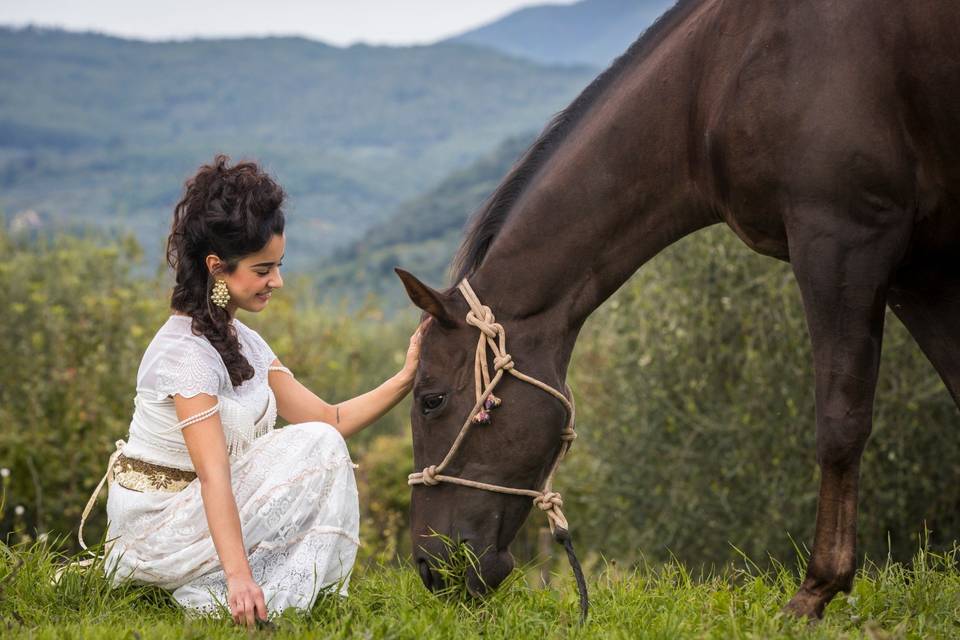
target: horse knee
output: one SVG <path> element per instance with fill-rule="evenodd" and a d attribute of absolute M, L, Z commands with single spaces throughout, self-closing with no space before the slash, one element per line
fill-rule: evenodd
<path fill-rule="evenodd" d="M 839 417 L 826 416 L 818 420 L 817 429 L 817 460 L 821 467 L 842 468 L 848 467 L 859 462 L 861 456 L 872 429 L 872 419 L 871 412 L 856 412 L 850 411 Z"/>

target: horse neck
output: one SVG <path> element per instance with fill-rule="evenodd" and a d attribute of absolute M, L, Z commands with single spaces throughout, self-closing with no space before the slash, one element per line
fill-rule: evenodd
<path fill-rule="evenodd" d="M 681 237 L 720 220 L 696 186 L 690 168 L 697 165 L 687 153 L 690 132 L 689 105 L 663 99 L 663 85 L 647 90 L 661 74 L 642 68 L 601 96 L 527 183 L 479 266 L 468 278 L 481 300 L 493 309 L 499 322 L 530 323 L 524 333 L 539 332 L 552 344 L 559 344 L 554 363 L 563 377 L 578 331 L 588 316 L 648 260 Z M 682 73 L 674 82 L 684 83 Z"/>

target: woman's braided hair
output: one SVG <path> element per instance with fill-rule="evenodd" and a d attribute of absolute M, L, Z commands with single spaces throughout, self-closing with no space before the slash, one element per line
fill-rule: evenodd
<path fill-rule="evenodd" d="M 211 164 L 202 165 L 194 176 L 186 180 L 183 198 L 176 205 L 166 251 L 167 262 L 175 273 L 175 284 L 171 299 L 171 308 L 192 317 L 191 328 L 194 334 L 205 336 L 221 355 L 234 387 L 253 377 L 254 369 L 241 352 L 237 333 L 226 309 L 212 303 L 210 295 L 215 279 L 206 266 L 205 257 L 210 254 L 216 254 L 223 263 L 222 273 L 234 273 L 240 258 L 263 249 L 275 234 L 283 234 L 285 219 L 281 206 L 285 197 L 285 191 L 254 162 L 246 161 L 228 167 L 230 160 L 226 155 L 218 154 Z"/>

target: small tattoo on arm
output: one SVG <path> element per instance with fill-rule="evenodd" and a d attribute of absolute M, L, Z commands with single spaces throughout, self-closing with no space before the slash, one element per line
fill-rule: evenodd
<path fill-rule="evenodd" d="M 340 408 L 338 405 L 336 408 L 336 423 L 339 424 L 340 422 Z"/>

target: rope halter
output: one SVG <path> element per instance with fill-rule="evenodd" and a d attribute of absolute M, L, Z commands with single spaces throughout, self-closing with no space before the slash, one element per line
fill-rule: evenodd
<path fill-rule="evenodd" d="M 575 411 L 573 403 L 561 392 L 546 384 L 516 370 L 512 357 L 506 350 L 504 327 L 496 322 L 491 308 L 481 303 L 467 280 L 463 279 L 457 286 L 471 308 L 466 315 L 467 324 L 476 327 L 480 333 L 475 354 L 474 371 L 475 403 L 447 454 L 439 464 L 429 466 L 421 471 L 408 476 L 408 485 L 436 486 L 441 482 L 506 494 L 528 496 L 533 498 L 534 505 L 545 513 L 555 539 L 562 541 L 569 529 L 568 523 L 561 510 L 563 503 L 561 495 L 552 489 L 553 479 L 561 461 L 565 456 L 576 436 L 574 429 Z M 491 422 L 491 412 L 501 405 L 501 399 L 494 395 L 493 390 L 503 377 L 504 372 L 541 389 L 559 399 L 567 409 L 568 421 L 561 434 L 561 447 L 551 466 L 542 490 L 514 488 L 491 484 L 443 474 L 473 425 L 485 425 Z M 494 375 L 490 375 L 488 364 L 488 348 L 492 352 Z"/>
<path fill-rule="evenodd" d="M 566 386 L 570 399 L 549 385 L 516 370 L 513 359 L 506 349 L 504 327 L 497 322 L 491 309 L 481 303 L 467 280 L 463 278 L 457 287 L 471 308 L 466 316 L 467 324 L 476 327 L 480 333 L 476 349 L 474 367 L 475 403 L 447 454 L 439 464 L 430 466 L 408 476 L 408 485 L 436 486 L 443 482 L 505 494 L 529 496 L 537 508 L 545 513 L 554 539 L 564 546 L 576 580 L 580 602 L 580 623 L 585 621 L 589 605 L 587 589 L 581 566 L 574 553 L 568 522 L 562 511 L 563 501 L 561 495 L 552 488 L 553 480 L 560 463 L 569 450 L 577 435 L 574 429 L 575 409 L 571 390 Z M 496 485 L 442 474 L 458 450 L 472 426 L 490 424 L 491 412 L 503 402 L 491 392 L 503 377 L 504 372 L 539 388 L 560 400 L 567 410 L 568 422 L 560 434 L 561 446 L 551 466 L 541 491 Z M 492 353 L 494 373 L 491 378 L 488 366 L 488 347 Z"/>

